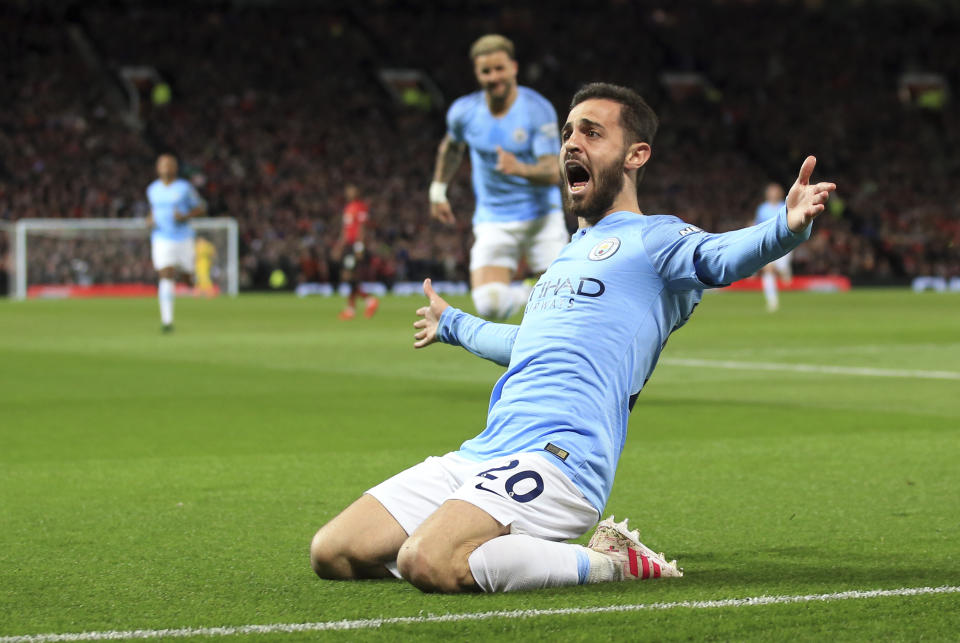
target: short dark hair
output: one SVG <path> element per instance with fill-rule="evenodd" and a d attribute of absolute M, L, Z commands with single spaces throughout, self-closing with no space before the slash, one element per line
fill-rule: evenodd
<path fill-rule="evenodd" d="M 605 99 L 614 101 L 621 105 L 620 118 L 620 125 L 624 129 L 627 145 L 638 142 L 645 142 L 652 146 L 659 124 L 659 120 L 655 112 L 647 103 L 640 94 L 627 87 L 601 82 L 593 82 L 585 85 L 578 90 L 571 101 L 570 109 L 587 100 L 596 99 Z M 642 178 L 645 167 L 641 167 L 637 174 L 637 184 Z"/>

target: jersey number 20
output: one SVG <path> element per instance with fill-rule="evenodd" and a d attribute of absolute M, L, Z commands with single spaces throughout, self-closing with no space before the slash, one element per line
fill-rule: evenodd
<path fill-rule="evenodd" d="M 544 490 L 543 478 L 535 471 L 529 470 L 515 473 L 504 482 L 504 489 L 508 496 L 514 500 L 521 503 L 529 502 L 541 495 Z M 491 480 L 498 480 L 499 476 L 492 472 L 507 471 L 517 468 L 520 460 L 512 460 L 506 466 L 492 468 L 478 474 L 477 477 L 482 477 Z M 513 490 L 521 481 L 530 479 L 534 482 L 534 488 L 526 493 L 518 494 Z M 501 495 L 497 491 L 484 487 L 482 482 L 477 484 L 475 488 Z"/>

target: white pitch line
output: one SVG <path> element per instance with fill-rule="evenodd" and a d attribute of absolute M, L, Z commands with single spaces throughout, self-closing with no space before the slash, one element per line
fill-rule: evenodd
<path fill-rule="evenodd" d="M 661 359 L 661 364 L 676 366 L 714 368 L 738 370 L 772 371 L 859 376 L 925 379 L 960 380 L 960 372 L 946 371 L 913 370 L 895 369 L 881 369 L 875 368 L 783 363 L 730 361 L 726 360 L 714 360 L 675 358 Z"/>
<path fill-rule="evenodd" d="M 398 617 L 287 624 L 277 624 L 150 630 L 107 631 L 74 633 L 57 633 L 0 637 L 0 643 L 47 643 L 193 637 L 204 636 L 223 636 L 375 629 L 387 625 L 409 625 L 503 619 L 521 619 L 541 617 L 676 609 L 680 608 L 701 609 L 837 601 L 842 600 L 960 593 L 960 586 L 943 586 L 939 587 L 904 588 L 885 590 L 855 590 L 837 593 L 784 596 L 763 596 L 735 599 L 602 606 L 596 607 L 518 610 L 405 617 Z"/>

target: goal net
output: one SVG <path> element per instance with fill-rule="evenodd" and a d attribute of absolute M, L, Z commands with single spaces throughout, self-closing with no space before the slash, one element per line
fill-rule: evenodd
<path fill-rule="evenodd" d="M 21 219 L 12 226 L 12 273 L 10 280 L 10 295 L 19 299 L 31 297 L 138 296 L 155 294 L 157 277 L 151 261 L 150 234 L 142 219 Z M 191 226 L 196 232 L 197 254 L 197 287 L 207 295 L 221 293 L 236 295 L 238 290 L 238 233 L 235 219 L 227 217 L 191 219 Z M 207 275 L 209 286 L 200 289 Z"/>

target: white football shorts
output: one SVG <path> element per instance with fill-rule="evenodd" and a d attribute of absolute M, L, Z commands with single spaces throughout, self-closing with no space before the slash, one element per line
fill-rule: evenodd
<path fill-rule="evenodd" d="M 193 238 L 180 241 L 174 241 L 162 239 L 154 239 L 151 245 L 151 252 L 154 268 L 159 271 L 164 268 L 174 267 L 183 272 L 194 273 L 194 256 L 195 248 Z"/>
<path fill-rule="evenodd" d="M 473 226 L 474 242 L 471 250 L 470 267 L 471 271 L 484 266 L 498 266 L 516 270 L 521 257 L 526 256 L 531 269 L 536 273 L 544 272 L 558 255 L 562 249 L 570 240 L 563 214 L 560 210 L 554 210 L 544 216 L 526 221 L 477 223 Z"/>
<path fill-rule="evenodd" d="M 600 516 L 575 485 L 549 460 L 551 454 L 523 453 L 478 463 L 468 460 L 455 451 L 440 457 L 431 457 L 375 486 L 366 492 L 381 503 L 409 535 L 447 500 L 464 500 L 485 511 L 501 524 L 510 527 L 510 533 L 523 534 L 554 541 L 564 541 L 580 537 L 596 524 Z"/>
<path fill-rule="evenodd" d="M 793 251 L 792 251 L 772 262 L 772 264 L 777 273 L 784 277 L 788 277 L 792 275 L 792 257 Z"/>

